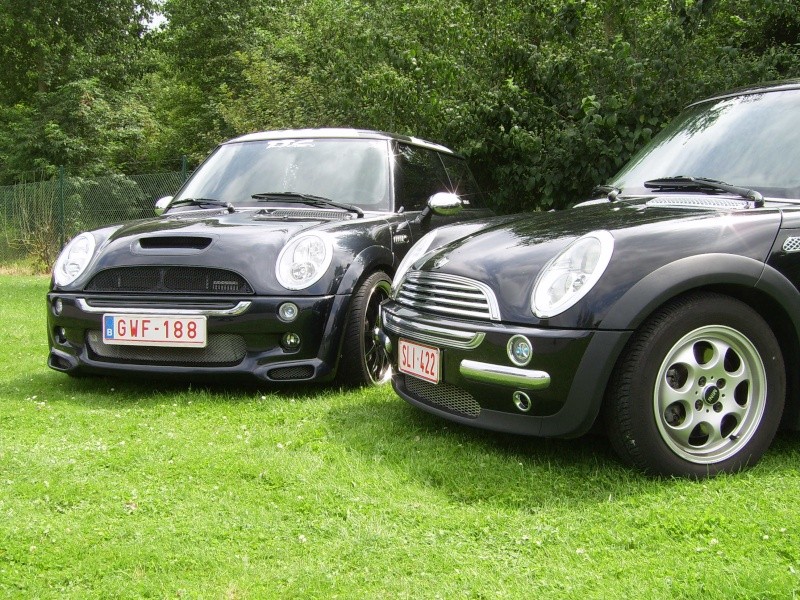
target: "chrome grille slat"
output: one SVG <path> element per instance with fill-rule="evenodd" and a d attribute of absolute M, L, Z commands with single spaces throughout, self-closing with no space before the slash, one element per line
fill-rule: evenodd
<path fill-rule="evenodd" d="M 477 300 L 478 301 L 485 300 L 484 296 L 482 292 L 467 288 L 466 286 L 454 287 L 456 286 L 442 286 L 448 289 L 448 295 L 453 297 Z M 423 294 L 427 294 L 430 293 L 427 288 L 422 287 L 409 282 L 402 286 L 406 289 Z M 451 291 L 460 289 L 465 290 L 469 291 Z"/>
<path fill-rule="evenodd" d="M 401 295 L 397 301 L 404 305 L 415 308 L 428 310 L 439 313 L 467 317 L 472 317 L 480 319 L 486 319 L 488 311 L 472 311 L 457 309 L 439 305 L 432 305 L 431 300 L 427 301 L 417 300 L 418 301 L 404 300 Z"/>
<path fill-rule="evenodd" d="M 427 312 L 485 320 L 500 320 L 499 306 L 491 289 L 484 284 L 464 277 L 442 273 L 413 271 L 407 274 L 399 289 L 396 299 L 400 304 Z"/>

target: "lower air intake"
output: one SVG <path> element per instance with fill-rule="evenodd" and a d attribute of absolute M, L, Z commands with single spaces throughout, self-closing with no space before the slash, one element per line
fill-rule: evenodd
<path fill-rule="evenodd" d="M 479 404 L 469 393 L 458 387 L 445 383 L 433 384 L 411 376 L 404 376 L 404 385 L 407 391 L 418 400 L 469 418 L 476 418 L 480 415 L 481 409 Z"/>
<path fill-rule="evenodd" d="M 313 366 L 309 365 L 301 365 L 303 366 L 285 367 L 277 368 L 270 370 L 267 375 L 270 379 L 278 381 L 284 381 L 305 380 L 310 379 L 314 376 L 315 370 Z"/>
<path fill-rule="evenodd" d="M 232 366 L 241 362 L 246 354 L 246 343 L 243 337 L 235 334 L 210 334 L 205 348 L 180 348 L 109 345 L 102 343 L 101 331 L 89 331 L 87 335 L 87 343 L 93 359 L 108 362 L 169 366 Z"/>

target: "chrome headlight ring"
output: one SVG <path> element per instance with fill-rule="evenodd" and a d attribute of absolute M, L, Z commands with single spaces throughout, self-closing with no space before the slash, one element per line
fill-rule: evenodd
<path fill-rule="evenodd" d="M 534 315 L 540 318 L 550 318 L 563 312 L 575 305 L 595 286 L 610 262 L 614 248 L 614 239 L 609 231 L 599 230 L 583 235 L 571 243 L 545 265 L 536 279 L 531 296 L 531 309 Z"/>
<path fill-rule="evenodd" d="M 65 286 L 70 284 L 83 274 L 91 261 L 96 248 L 96 241 L 94 235 L 88 232 L 85 232 L 78 235 L 67 244 L 59 255 L 55 263 L 53 270 L 54 281 L 57 286 Z"/>
<path fill-rule="evenodd" d="M 318 234 L 301 234 L 287 243 L 281 251 L 276 262 L 276 275 L 279 282 L 284 288 L 291 290 L 299 290 L 307 288 L 320 280 L 327 271 L 332 261 L 333 255 L 333 246 L 329 239 Z"/>

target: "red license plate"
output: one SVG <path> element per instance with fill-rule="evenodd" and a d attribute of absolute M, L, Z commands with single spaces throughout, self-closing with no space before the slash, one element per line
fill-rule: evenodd
<path fill-rule="evenodd" d="M 398 367 L 399 371 L 419 378 L 430 382 L 437 383 L 440 381 L 440 350 L 437 348 L 400 339 L 398 345 Z"/>

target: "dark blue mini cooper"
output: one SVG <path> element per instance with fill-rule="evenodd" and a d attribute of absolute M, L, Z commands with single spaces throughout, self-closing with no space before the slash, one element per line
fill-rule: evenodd
<path fill-rule="evenodd" d="M 336 379 L 347 385 L 384 382 L 390 371 L 387 356 L 373 337 L 380 302 L 388 297 L 392 275 L 411 244 L 438 225 L 489 215 L 464 160 L 444 147 L 414 138 L 367 131 L 325 129 L 269 132 L 244 136 L 220 145 L 175 196 L 158 202 L 160 217 L 107 227 L 78 235 L 64 249 L 56 262 L 48 300 L 49 366 L 71 374 L 96 373 L 224 375 L 245 374 L 276 382 Z"/>
<path fill-rule="evenodd" d="M 795 368 L 800 344 L 800 82 L 742 90 L 693 104 L 589 201 L 567 211 L 518 215 L 450 226 L 428 234 L 412 248 L 395 274 L 391 300 L 384 305 L 382 342 L 391 353 L 396 372 L 392 382 L 397 393 L 415 406 L 459 423 L 520 434 L 569 437 L 584 434 L 600 419 L 622 459 L 656 474 L 703 476 L 752 466 L 768 448 L 780 424 L 797 429 L 800 424 L 800 370 Z"/>

